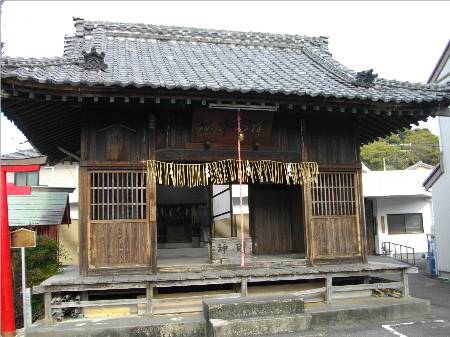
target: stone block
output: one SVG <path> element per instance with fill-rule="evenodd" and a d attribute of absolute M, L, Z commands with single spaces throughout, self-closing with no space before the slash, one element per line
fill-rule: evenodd
<path fill-rule="evenodd" d="M 405 298 L 403 299 L 394 299 L 382 300 L 369 304 L 360 305 L 356 303 L 350 308 L 348 305 L 330 305 L 323 308 L 313 308 L 307 311 L 312 315 L 311 324 L 314 328 L 332 326 L 341 326 L 354 324 L 358 324 L 366 322 L 383 322 L 417 318 L 424 319 L 430 315 L 430 302 L 426 300 L 414 298 Z"/>
<path fill-rule="evenodd" d="M 207 300 L 203 301 L 204 312 L 206 320 L 211 319 L 221 319 L 226 320 L 239 319 L 249 317 L 260 317 L 292 314 L 292 315 L 305 313 L 303 298 L 293 295 L 279 295 L 277 296 L 245 297 L 241 298 L 221 299 Z"/>
<path fill-rule="evenodd" d="M 293 314 L 291 315 L 287 315 L 263 317 L 256 317 L 230 320 L 216 319 L 210 319 L 208 326 L 208 336 L 213 337 L 232 337 L 255 336 L 296 332 L 304 331 L 310 329 L 311 316 L 307 314 Z"/>
<path fill-rule="evenodd" d="M 237 237 L 233 237 L 231 238 L 212 238 L 209 243 L 209 255 L 212 263 L 216 264 L 224 262 L 227 263 L 238 260 L 240 261 L 241 251 L 241 239 Z M 252 256 L 252 238 L 245 238 L 244 243 L 244 247 L 245 253 L 248 258 Z"/>
<path fill-rule="evenodd" d="M 54 325 L 50 325 L 42 321 L 36 323 L 27 330 L 26 336 L 29 337 L 141 337 L 170 337 L 207 337 L 206 324 L 203 318 L 183 318 L 185 317 L 162 318 L 128 317 L 126 318 L 108 318 L 92 320 L 74 320 L 71 322 L 65 322 Z"/>

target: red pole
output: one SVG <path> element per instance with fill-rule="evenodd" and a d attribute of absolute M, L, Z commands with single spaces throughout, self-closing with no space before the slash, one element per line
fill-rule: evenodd
<path fill-rule="evenodd" d="M 10 233 L 8 221 L 8 211 L 6 185 L 6 170 L 2 169 L 0 170 L 1 177 L 0 191 L 1 207 L 1 230 L 0 234 L 1 254 L 1 330 L 2 337 L 11 337 L 15 336 L 14 310 L 13 305 L 12 280 L 10 246 Z"/>

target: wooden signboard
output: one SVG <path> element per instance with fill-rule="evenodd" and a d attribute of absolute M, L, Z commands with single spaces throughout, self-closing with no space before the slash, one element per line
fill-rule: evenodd
<path fill-rule="evenodd" d="M 11 233 L 11 248 L 18 248 L 35 247 L 36 245 L 36 232 L 28 229 L 21 228 L 12 232 Z"/>
<path fill-rule="evenodd" d="M 221 110 L 199 109 L 194 111 L 192 123 L 192 142 L 202 142 L 209 141 L 220 144 L 235 144 L 237 140 L 237 112 L 234 110 Z M 273 111 L 241 111 L 241 129 L 244 134 L 243 145 L 251 145 L 256 142 L 264 145 L 270 143 L 273 119 Z"/>

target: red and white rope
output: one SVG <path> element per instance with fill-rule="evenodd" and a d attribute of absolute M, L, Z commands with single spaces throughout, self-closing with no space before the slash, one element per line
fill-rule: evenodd
<path fill-rule="evenodd" d="M 244 270 L 246 267 L 246 260 L 244 242 L 244 236 L 243 213 L 243 207 L 242 184 L 242 170 L 241 147 L 241 121 L 240 110 L 237 110 L 237 131 L 238 135 L 237 139 L 238 155 L 238 177 L 239 183 L 240 205 L 240 217 L 241 251 L 241 266 Z"/>

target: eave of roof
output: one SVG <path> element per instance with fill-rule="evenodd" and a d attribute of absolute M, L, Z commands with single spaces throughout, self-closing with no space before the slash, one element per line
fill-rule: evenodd
<path fill-rule="evenodd" d="M 423 183 L 423 185 L 427 191 L 429 190 L 444 172 L 445 172 L 441 162 L 432 170 L 430 174 L 425 180 Z"/>
<path fill-rule="evenodd" d="M 439 59 L 434 68 L 427 82 L 428 83 L 434 83 L 447 62 L 449 62 L 450 54 L 450 40 L 449 40 Z"/>
<path fill-rule="evenodd" d="M 5 154 L 0 156 L 1 165 L 42 165 L 46 164 L 47 160 L 47 156 L 41 154 L 32 148 L 27 150 L 20 150 L 16 152 L 12 153 Z"/>

